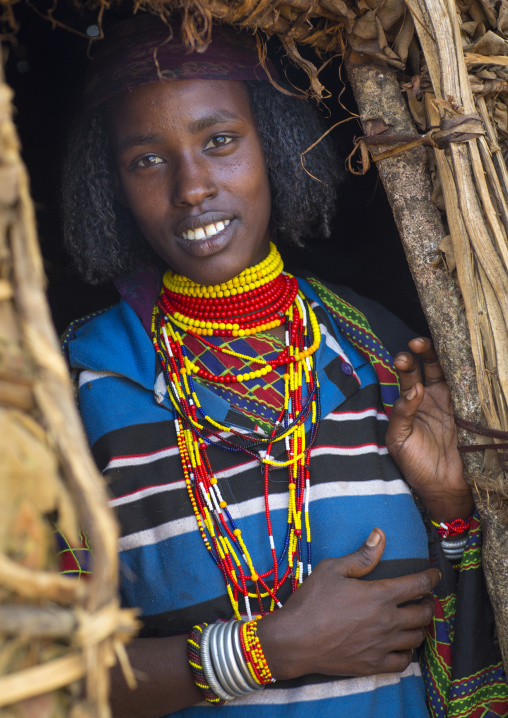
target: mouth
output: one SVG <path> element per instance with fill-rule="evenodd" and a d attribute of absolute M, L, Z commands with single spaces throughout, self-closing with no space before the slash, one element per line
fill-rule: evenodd
<path fill-rule="evenodd" d="M 227 219 L 225 220 L 212 223 L 201 226 L 194 229 L 190 229 L 186 231 L 182 231 L 180 235 L 182 239 L 193 241 L 207 239 L 213 237 L 222 231 L 230 224 L 231 220 Z"/>

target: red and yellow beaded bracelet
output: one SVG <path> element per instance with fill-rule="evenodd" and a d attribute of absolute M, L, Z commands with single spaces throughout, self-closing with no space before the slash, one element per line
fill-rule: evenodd
<path fill-rule="evenodd" d="M 442 522 L 438 523 L 432 520 L 433 527 L 436 527 L 438 535 L 445 540 L 446 538 L 458 536 L 465 533 L 469 530 L 472 518 L 471 516 L 466 519 L 458 518 L 450 522 Z"/>
<path fill-rule="evenodd" d="M 270 683 L 276 680 L 272 675 L 265 658 L 257 633 L 257 623 L 260 615 L 254 620 L 244 623 L 241 629 L 240 638 L 242 650 L 250 672 L 255 681 L 260 685 Z"/>

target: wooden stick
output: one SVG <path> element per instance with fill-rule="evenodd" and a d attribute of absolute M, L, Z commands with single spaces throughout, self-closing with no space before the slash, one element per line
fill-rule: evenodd
<path fill-rule="evenodd" d="M 31 599 L 50 600 L 63 605 L 69 605 L 75 603 L 81 603 L 87 594 L 87 588 L 86 584 L 75 579 L 67 578 L 54 573 L 43 571 L 34 571 L 23 567 L 0 554 L 0 585 L 21 596 Z"/>
<path fill-rule="evenodd" d="M 0 707 L 11 705 L 23 700 L 48 693 L 81 679 L 85 674 L 85 667 L 82 652 L 75 652 L 58 659 L 53 660 L 45 664 L 22 670 L 8 676 L 0 677 Z"/>
<path fill-rule="evenodd" d="M 26 636 L 33 640 L 40 638 L 70 639 L 78 624 L 75 614 L 71 609 L 65 609 L 58 607 L 45 607 L 19 604 L 21 605 L 0 605 L 0 634 L 11 636 L 15 635 Z"/>

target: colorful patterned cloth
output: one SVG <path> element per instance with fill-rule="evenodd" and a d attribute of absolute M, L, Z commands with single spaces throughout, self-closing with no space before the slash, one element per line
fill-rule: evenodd
<path fill-rule="evenodd" d="M 389 417 L 394 403 L 399 395 L 399 385 L 397 375 L 394 370 L 392 357 L 374 333 L 365 315 L 351 304 L 335 294 L 316 278 L 308 278 L 308 282 L 315 290 L 327 309 L 332 315 L 340 329 L 363 356 L 369 360 L 375 371 L 380 385 L 383 403 Z"/>
<path fill-rule="evenodd" d="M 427 691 L 431 718 L 495 718 L 508 716 L 508 688 L 498 646 L 494 637 L 494 616 L 488 596 L 481 567 L 481 550 L 482 536 L 479 516 L 475 513 L 469 532 L 467 545 L 460 566 L 455 570 L 441 552 L 437 535 L 432 528 L 431 553 L 443 577 L 435 592 L 436 598 L 436 616 L 428 629 L 420 660 Z"/>
<path fill-rule="evenodd" d="M 71 578 L 87 578 L 92 572 L 91 568 L 93 556 L 86 534 L 84 532 L 80 534 L 81 543 L 77 546 L 73 546 L 64 535 L 61 531 L 57 529 L 54 534 L 57 545 L 60 573 Z"/>

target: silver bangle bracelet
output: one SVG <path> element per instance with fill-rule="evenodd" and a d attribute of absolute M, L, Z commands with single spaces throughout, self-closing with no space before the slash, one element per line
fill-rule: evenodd
<path fill-rule="evenodd" d="M 241 648 L 240 635 L 242 621 L 233 620 L 225 623 L 218 623 L 207 626 L 203 631 L 200 650 L 201 665 L 207 682 L 213 692 L 222 699 L 226 701 L 247 695 L 264 687 L 263 685 L 259 685 L 251 674 Z"/>
<path fill-rule="evenodd" d="M 463 553 L 465 549 L 465 546 L 459 546 L 457 547 L 443 547 L 443 551 L 446 553 Z"/>
<path fill-rule="evenodd" d="M 215 626 L 215 630 L 211 633 L 210 640 L 210 650 L 212 661 L 216 676 L 224 690 L 235 697 L 241 697 L 246 693 L 235 686 L 228 666 L 226 652 L 223 639 L 224 632 L 228 625 L 227 623 L 221 623 Z"/>
<path fill-rule="evenodd" d="M 200 648 L 200 655 L 201 663 L 206 680 L 212 691 L 223 700 L 232 700 L 235 696 L 228 694 L 222 687 L 215 673 L 210 654 L 210 635 L 213 629 L 219 627 L 215 624 L 210 624 L 204 630 L 202 636 Z"/>
<path fill-rule="evenodd" d="M 209 642 L 209 648 L 212 665 L 215 676 L 222 689 L 225 693 L 229 694 L 230 698 L 239 697 L 230 690 L 222 670 L 222 663 L 220 659 L 217 638 L 218 634 L 222 628 L 223 624 L 214 624 L 210 633 Z"/>
<path fill-rule="evenodd" d="M 451 550 L 464 549 L 467 543 L 467 537 L 462 537 L 457 540 L 445 539 L 441 539 L 441 545 L 443 549 L 447 550 Z"/>
<path fill-rule="evenodd" d="M 226 624 L 222 633 L 222 639 L 225 661 L 224 672 L 228 674 L 228 677 L 232 686 L 243 695 L 251 693 L 260 688 L 259 684 L 254 687 L 247 683 L 243 676 L 236 659 L 233 648 L 232 632 L 239 629 L 239 621 L 231 621 Z"/>
<path fill-rule="evenodd" d="M 454 563 L 459 562 L 461 559 L 467 544 L 467 536 L 460 536 L 455 539 L 446 538 L 441 540 L 441 544 L 445 557 L 450 561 Z"/>

